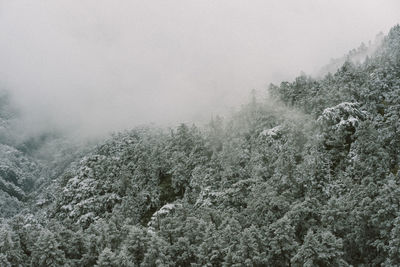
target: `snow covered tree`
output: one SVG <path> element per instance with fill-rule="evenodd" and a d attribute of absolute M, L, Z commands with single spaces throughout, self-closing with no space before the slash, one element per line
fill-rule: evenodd
<path fill-rule="evenodd" d="M 302 245 L 298 250 L 291 260 L 291 263 L 295 266 L 305 266 L 309 267 L 314 266 L 349 266 L 342 258 L 343 254 L 344 254 L 342 250 L 343 246 L 341 239 L 335 237 L 331 232 L 325 230 L 321 230 L 313 231 L 311 228 L 307 233 L 307 234 Z"/>
<path fill-rule="evenodd" d="M 44 229 L 39 233 L 39 237 L 32 253 L 32 257 L 31 264 L 34 266 L 60 266 L 64 264 L 66 260 L 65 259 L 65 255 L 63 251 L 59 248 L 59 244 L 56 239 L 55 235 L 48 230 Z"/>
<path fill-rule="evenodd" d="M 116 267 L 120 266 L 117 260 L 117 258 L 115 254 L 109 248 L 105 248 L 100 254 L 97 261 L 96 266 L 101 267 Z"/>

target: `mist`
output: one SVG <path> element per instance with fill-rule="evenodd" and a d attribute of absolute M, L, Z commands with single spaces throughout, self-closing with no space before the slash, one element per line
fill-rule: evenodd
<path fill-rule="evenodd" d="M 222 113 L 247 99 L 250 89 L 264 90 L 269 83 L 292 79 L 301 72 L 313 73 L 328 62 L 331 58 L 340 57 L 363 42 L 371 41 L 381 31 L 385 33 L 400 20 L 400 2 L 396 0 L 330 1 L 326 0 L 288 1 L 241 1 L 237 0 L 167 1 L 121 1 L 87 0 L 78 1 L 20 0 L 10 1 L 0 0 L 0 87 L 11 92 L 13 102 L 21 110 L 22 122 L 27 132 L 32 133 L 53 129 L 72 132 L 81 136 L 98 136 L 143 124 L 154 123 L 163 125 L 185 121 L 200 121 L 209 119 L 212 115 Z"/>

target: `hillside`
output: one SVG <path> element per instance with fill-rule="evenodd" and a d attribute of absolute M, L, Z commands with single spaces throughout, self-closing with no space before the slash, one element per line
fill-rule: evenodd
<path fill-rule="evenodd" d="M 264 99 L 254 98 L 228 118 L 215 117 L 205 126 L 182 124 L 172 129 L 142 127 L 114 135 L 94 148 L 88 146 L 79 149 L 56 138 L 45 140 L 40 146 L 52 151 L 63 149 L 67 151 L 56 159 L 48 160 L 38 157 L 40 149 L 8 144 L 1 145 L 0 193 L 20 205 L 0 222 L 0 266 L 267 266 L 394 266 L 400 263 L 400 26 L 396 25 L 372 54 L 360 62 L 347 61 L 335 72 L 318 79 L 303 75 L 293 81 L 269 86 Z M 41 182 L 34 186 L 29 184 L 44 175 Z M 31 195 L 26 199 L 19 189 Z M 44 171 L 34 165 L 39 164 Z"/>

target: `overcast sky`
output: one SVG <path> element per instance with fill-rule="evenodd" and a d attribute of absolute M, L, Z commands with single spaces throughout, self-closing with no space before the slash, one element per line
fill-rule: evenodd
<path fill-rule="evenodd" d="M 73 129 L 82 134 L 100 134 L 149 122 L 163 123 L 204 119 L 246 99 L 249 91 L 254 88 L 260 90 L 265 89 L 270 82 L 278 82 L 283 79 L 291 79 L 302 71 L 310 74 L 333 58 L 341 56 L 362 42 L 369 43 L 381 30 L 385 33 L 400 20 L 400 0 L 279 0 L 260 1 L 252 0 L 162 0 L 158 1 L 66 0 L 0 0 L 0 86 L 12 92 L 25 117 L 25 124 L 31 129 L 41 129 L 49 126 Z"/>

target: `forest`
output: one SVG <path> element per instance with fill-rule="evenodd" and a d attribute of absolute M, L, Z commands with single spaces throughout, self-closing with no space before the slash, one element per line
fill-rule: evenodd
<path fill-rule="evenodd" d="M 226 117 L 215 116 L 205 125 L 183 124 L 170 128 L 144 126 L 117 133 L 100 142 L 75 142 L 58 133 L 50 132 L 22 139 L 12 126 L 19 116 L 9 99 L 8 91 L 2 90 L 0 98 L 0 266 L 336 266 L 400 266 L 400 25 L 393 27 L 374 50 L 366 55 L 366 45 L 353 50 L 340 61 L 339 67 L 316 78 L 303 74 L 292 81 L 272 84 L 261 94 L 252 93 L 248 102 Z"/>

